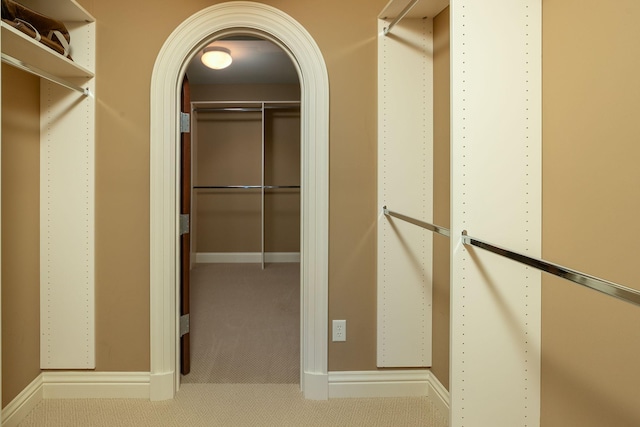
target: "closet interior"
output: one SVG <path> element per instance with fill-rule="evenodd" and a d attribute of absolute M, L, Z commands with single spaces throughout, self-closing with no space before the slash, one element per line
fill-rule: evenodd
<path fill-rule="evenodd" d="M 190 220 L 191 252 L 191 372 L 181 380 L 187 383 L 295 383 L 299 382 L 300 346 L 300 282 L 301 170 L 300 86 L 296 70 L 287 54 L 272 42 L 253 37 L 238 36 L 216 41 L 207 46 L 227 49 L 233 57 L 233 65 L 221 70 L 206 70 L 197 54 L 187 69 L 191 100 L 191 216 Z"/>
<path fill-rule="evenodd" d="M 203 261 L 210 259 L 251 261 L 258 259 L 264 269 L 265 260 L 275 259 L 266 255 L 299 253 L 300 205 L 300 101 L 260 101 L 252 102 L 206 101 L 193 103 L 194 132 L 194 186 L 194 242 L 197 249 L 196 259 Z"/>

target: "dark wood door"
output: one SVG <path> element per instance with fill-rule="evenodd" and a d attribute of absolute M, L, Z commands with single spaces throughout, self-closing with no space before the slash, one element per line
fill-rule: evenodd
<path fill-rule="evenodd" d="M 190 132 L 183 132 L 181 138 L 181 194 L 180 211 L 181 215 L 190 215 L 191 199 L 191 136 Z M 181 316 L 189 315 L 190 311 L 190 252 L 190 225 L 188 231 L 181 236 Z M 190 372 L 190 335 L 188 332 L 181 336 L 181 373 L 185 375 Z M 190 92 L 189 83 L 187 77 L 185 76 L 182 87 L 181 106 L 181 112 L 190 114 Z"/>

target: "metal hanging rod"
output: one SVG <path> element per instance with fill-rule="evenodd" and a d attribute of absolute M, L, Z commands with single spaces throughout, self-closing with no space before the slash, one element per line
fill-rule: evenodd
<path fill-rule="evenodd" d="M 243 186 L 242 184 L 237 186 L 194 186 L 193 189 L 263 189 L 261 188 L 268 189 L 299 189 L 302 188 L 298 185 L 288 185 L 280 186 L 272 185 L 274 186 L 251 185 Z"/>
<path fill-rule="evenodd" d="M 394 217 L 413 224 L 450 238 L 450 230 L 446 228 L 436 225 L 419 220 L 410 217 L 391 211 L 385 206 L 383 208 L 383 213 L 387 216 Z"/>
<path fill-rule="evenodd" d="M 207 107 L 195 108 L 194 111 L 199 112 L 261 112 L 264 110 L 287 110 L 298 109 L 301 107 L 298 105 L 292 105 L 288 106 L 280 105 L 275 105 L 273 106 L 265 106 L 264 109 L 261 107 Z"/>
<path fill-rule="evenodd" d="M 79 92 L 85 96 L 92 96 L 90 90 L 73 84 L 63 79 L 21 61 L 6 54 L 2 53 L 1 56 L 1 61 L 17 68 L 67 88 Z"/>
<path fill-rule="evenodd" d="M 420 0 L 412 0 L 388 26 L 384 28 L 384 35 L 387 36 L 393 27 L 409 13 L 410 11 Z"/>
<path fill-rule="evenodd" d="M 640 291 L 633 289 L 602 279 L 559 265 L 512 251 L 469 236 L 468 237 L 466 230 L 462 232 L 462 243 L 466 245 L 480 248 L 524 264 L 542 271 L 568 280 L 588 288 L 636 305 L 640 306 Z"/>
<path fill-rule="evenodd" d="M 254 106 L 269 105 L 280 105 L 285 104 L 294 105 L 298 105 L 302 102 L 298 100 L 220 100 L 216 101 L 193 101 L 192 104 L 196 106 L 219 105 L 234 105 L 245 106 L 250 105 Z"/>

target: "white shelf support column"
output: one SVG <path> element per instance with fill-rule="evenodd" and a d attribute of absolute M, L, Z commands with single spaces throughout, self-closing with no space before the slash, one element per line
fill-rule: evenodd
<path fill-rule="evenodd" d="M 41 81 L 41 299 L 41 368 L 46 369 L 95 369 L 94 232 L 94 183 L 95 179 L 94 140 L 94 102 L 92 97 L 84 97 L 57 84 Z"/>
<path fill-rule="evenodd" d="M 378 80 L 379 103 L 378 144 L 378 201 L 379 205 L 377 263 L 377 367 L 430 367 L 432 362 L 432 290 L 433 236 L 431 232 L 419 229 L 415 225 L 392 219 L 382 214 L 384 204 L 404 214 L 429 222 L 433 219 L 433 20 L 406 17 L 393 28 L 393 36 L 382 35 L 387 22 L 379 19 L 378 55 L 379 59 Z"/>
<path fill-rule="evenodd" d="M 541 281 L 540 272 L 482 250 L 466 247 L 461 244 L 461 232 L 466 229 L 474 236 L 534 257 L 541 256 L 541 0 L 487 0 L 480 2 L 469 0 L 451 0 L 452 129 L 451 246 L 451 426 L 538 426 L 540 415 L 540 363 Z"/>

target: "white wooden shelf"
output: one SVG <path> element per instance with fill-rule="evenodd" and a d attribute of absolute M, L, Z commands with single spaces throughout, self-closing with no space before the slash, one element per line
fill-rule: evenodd
<path fill-rule="evenodd" d="M 64 22 L 94 22 L 95 18 L 91 15 L 81 6 L 75 0 L 58 0 L 54 1 L 50 0 L 20 0 L 20 3 L 45 15 Z"/>
<path fill-rule="evenodd" d="M 48 73 L 63 78 L 84 78 L 88 79 L 94 77 L 94 73 L 88 69 L 75 62 L 68 59 L 3 22 L 1 24 L 1 48 L 3 53 Z"/>
<path fill-rule="evenodd" d="M 449 5 L 449 0 L 421 0 L 413 7 L 406 16 L 408 18 L 433 18 L 445 8 Z M 413 0 L 391 0 L 380 13 L 378 17 L 383 20 L 391 20 L 397 17 Z"/>

